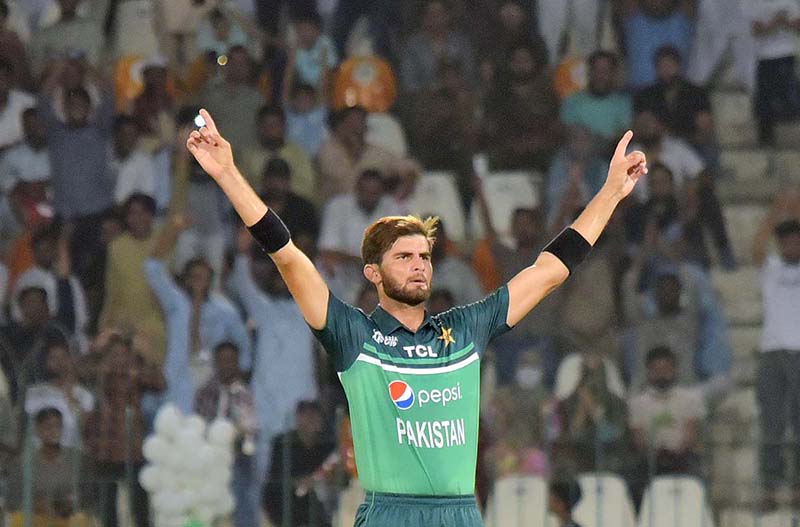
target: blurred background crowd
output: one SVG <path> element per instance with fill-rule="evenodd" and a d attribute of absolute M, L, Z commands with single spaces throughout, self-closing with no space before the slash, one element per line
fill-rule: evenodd
<path fill-rule="evenodd" d="M 24 508 L 44 525 L 66 525 L 88 510 L 106 526 L 122 524 L 122 511 L 139 527 L 151 524 L 148 499 L 135 477 L 143 464 L 142 445 L 160 405 L 172 401 L 182 412 L 231 419 L 239 429 L 233 476 L 236 527 L 256 525 L 260 515 L 279 526 L 290 503 L 292 525 L 329 525 L 343 488 L 357 488 L 346 405 L 335 371 L 313 338 L 270 259 L 254 246 L 223 195 L 184 148 L 199 107 L 207 108 L 234 148 L 237 165 L 259 194 L 285 221 L 298 245 L 315 261 L 336 295 L 370 313 L 378 297 L 361 275 L 360 244 L 364 228 L 380 216 L 411 213 L 441 215 L 429 311 L 436 313 L 482 298 L 534 261 L 541 247 L 572 220 L 603 183 L 612 148 L 628 128 L 648 158 L 650 173 L 618 211 L 582 269 L 513 331 L 497 340 L 485 361 L 477 496 L 485 505 L 497 480 L 517 474 L 543 477 L 613 472 L 624 481 L 635 508 L 653 475 L 689 474 L 705 483 L 717 518 L 734 525 L 723 509 L 770 511 L 800 504 L 800 341 L 800 196 L 797 190 L 800 100 L 795 69 L 800 2 L 793 0 L 561 0 L 0 0 L 0 448 L 3 506 L 18 523 Z"/>

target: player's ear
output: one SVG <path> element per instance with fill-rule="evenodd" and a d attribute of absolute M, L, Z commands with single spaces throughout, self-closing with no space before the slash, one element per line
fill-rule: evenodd
<path fill-rule="evenodd" d="M 363 269 L 363 273 L 365 278 L 371 283 L 377 285 L 381 280 L 380 272 L 379 272 L 377 264 L 366 264 Z"/>

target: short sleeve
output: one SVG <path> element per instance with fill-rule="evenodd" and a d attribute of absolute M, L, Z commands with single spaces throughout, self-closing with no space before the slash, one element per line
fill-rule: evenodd
<path fill-rule="evenodd" d="M 332 362 L 337 372 L 344 372 L 354 363 L 360 352 L 362 329 L 364 325 L 365 315 L 357 309 L 343 302 L 330 292 L 329 297 L 326 324 L 322 330 L 310 329 L 322 345 Z"/>
<path fill-rule="evenodd" d="M 506 323 L 508 312 L 509 297 L 508 288 L 504 285 L 491 294 L 481 300 L 458 309 L 461 313 L 465 326 L 472 328 L 475 342 L 481 354 L 485 351 L 486 347 L 491 340 L 511 329 Z"/>

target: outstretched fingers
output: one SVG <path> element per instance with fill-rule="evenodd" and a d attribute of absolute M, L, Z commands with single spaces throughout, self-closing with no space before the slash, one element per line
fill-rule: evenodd
<path fill-rule="evenodd" d="M 614 155 L 614 159 L 620 159 L 624 158 L 628 147 L 633 136 L 633 131 L 628 130 L 623 136 L 618 143 L 615 150 Z"/>
<path fill-rule="evenodd" d="M 199 111 L 205 122 L 205 125 L 209 130 L 215 134 L 219 133 L 217 128 L 215 122 L 208 111 L 204 108 Z"/>

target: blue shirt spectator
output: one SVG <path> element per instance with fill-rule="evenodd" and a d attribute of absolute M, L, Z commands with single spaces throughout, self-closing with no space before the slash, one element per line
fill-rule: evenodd
<path fill-rule="evenodd" d="M 240 253 L 236 259 L 229 284 L 234 294 L 243 305 L 249 318 L 255 326 L 257 334 L 251 381 L 252 390 L 261 431 L 256 448 L 258 468 L 257 474 L 265 475 L 270 457 L 270 442 L 274 436 L 291 429 L 293 412 L 299 401 L 317 398 L 317 387 L 315 379 L 314 343 L 312 334 L 298 307 L 290 295 L 274 264 L 264 256 L 251 259 L 243 254 L 251 241 L 249 233 L 244 232 L 240 244 Z"/>
<path fill-rule="evenodd" d="M 633 115 L 631 97 L 617 90 L 615 86 L 615 79 L 617 71 L 617 57 L 609 52 L 601 51 L 595 53 L 588 59 L 589 71 L 588 85 L 586 89 L 571 95 L 565 99 L 561 109 L 561 120 L 566 125 L 580 125 L 589 129 L 601 142 L 608 143 L 615 142 L 618 137 L 631 126 Z"/>
<path fill-rule="evenodd" d="M 100 106 L 91 113 L 91 103 L 89 95 L 83 88 L 70 90 L 66 95 L 66 122 L 60 122 L 54 110 L 51 99 L 46 91 L 39 99 L 40 114 L 45 126 L 50 153 L 54 207 L 57 213 L 67 219 L 98 214 L 112 206 L 114 185 L 108 169 L 108 156 L 114 113 L 114 101 L 111 92 L 103 92 Z"/>
<path fill-rule="evenodd" d="M 195 392 L 200 384 L 193 374 L 193 369 L 203 368 L 197 362 L 203 362 L 203 357 L 194 357 L 192 351 L 192 301 L 190 295 L 176 283 L 170 274 L 165 263 L 159 260 L 151 258 L 145 262 L 145 271 L 148 281 L 164 312 L 167 326 L 167 353 L 164 368 L 168 388 L 167 395 L 168 400 L 176 404 L 181 411 L 188 413 L 192 411 Z M 249 370 L 252 363 L 251 348 L 247 331 L 238 313 L 231 303 L 218 293 L 210 293 L 202 304 L 199 322 L 199 338 L 203 350 L 208 350 L 208 362 L 205 366 L 210 367 L 210 353 L 218 344 L 229 341 L 235 343 L 240 352 L 239 356 L 240 368 L 244 371 Z M 190 262 L 186 268 L 190 268 L 194 262 Z"/>
<path fill-rule="evenodd" d="M 682 3 L 671 0 L 641 0 L 638 5 L 629 7 L 622 24 L 626 50 L 626 62 L 628 70 L 628 84 L 630 88 L 637 90 L 655 83 L 657 79 L 654 57 L 659 49 L 664 46 L 670 46 L 678 50 L 682 58 L 686 59 L 691 49 L 694 37 L 694 21 L 687 7 L 683 7 Z"/>

